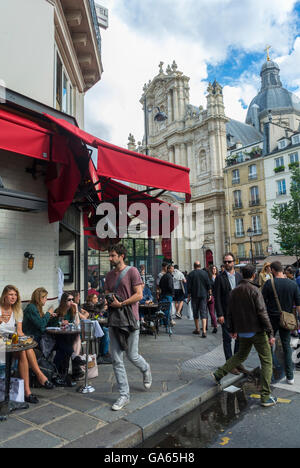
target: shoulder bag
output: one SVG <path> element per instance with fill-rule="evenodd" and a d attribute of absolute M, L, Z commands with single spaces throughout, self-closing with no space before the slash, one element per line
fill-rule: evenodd
<path fill-rule="evenodd" d="M 276 289 L 274 279 L 272 276 L 271 281 L 278 309 L 280 313 L 280 327 L 286 330 L 293 331 L 294 331 L 298 329 L 298 323 L 296 315 L 292 312 L 293 313 L 287 312 L 282 310 L 281 306 Z"/>

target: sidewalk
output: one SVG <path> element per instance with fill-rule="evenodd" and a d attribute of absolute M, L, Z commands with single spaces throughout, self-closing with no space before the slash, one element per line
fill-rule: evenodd
<path fill-rule="evenodd" d="M 215 395 L 219 390 L 210 377 L 210 372 L 224 362 L 220 329 L 216 336 L 209 331 L 207 340 L 193 334 L 194 322 L 184 319 L 176 322 L 175 332 L 172 339 L 162 331 L 156 340 L 153 336 L 143 334 L 140 338 L 140 352 L 152 366 L 153 384 L 150 391 L 144 390 L 141 373 L 130 363 L 126 362 L 131 391 L 131 402 L 123 411 L 113 412 L 110 407 L 118 397 L 117 389 L 111 364 L 99 367 L 99 377 L 91 382 L 97 392 L 86 396 L 76 393 L 76 389 L 56 389 L 52 392 L 37 388 L 34 392 L 40 398 L 40 404 L 36 406 L 31 405 L 29 410 L 13 413 L 6 422 L 0 424 L 0 447 L 5 448 L 76 448 L 101 447 L 118 448 L 133 447 L 139 445 L 146 439 Z M 225 387 L 239 378 L 231 375 L 224 379 Z"/>

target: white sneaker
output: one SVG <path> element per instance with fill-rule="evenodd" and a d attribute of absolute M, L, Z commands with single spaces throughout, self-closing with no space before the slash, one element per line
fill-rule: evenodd
<path fill-rule="evenodd" d="M 129 404 L 130 400 L 130 398 L 126 396 L 122 396 L 113 404 L 112 409 L 113 411 L 117 411 L 122 410 L 125 406 Z"/>
<path fill-rule="evenodd" d="M 151 388 L 152 384 L 152 376 L 151 371 L 149 366 L 149 369 L 143 373 L 143 380 L 144 388 L 148 390 Z"/>
<path fill-rule="evenodd" d="M 295 381 L 295 379 L 289 380 L 290 379 L 286 379 L 286 383 L 289 385 L 294 385 Z"/>

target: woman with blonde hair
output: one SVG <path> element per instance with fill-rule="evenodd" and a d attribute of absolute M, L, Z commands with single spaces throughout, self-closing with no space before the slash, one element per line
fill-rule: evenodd
<path fill-rule="evenodd" d="M 19 336 L 24 336 L 22 325 L 23 314 L 21 306 L 21 300 L 18 288 L 12 285 L 7 285 L 3 291 L 0 300 L 0 334 L 15 333 L 16 329 Z M 23 351 L 18 353 L 14 353 L 16 358 L 18 359 L 18 367 L 20 376 L 24 381 L 25 401 L 32 404 L 36 404 L 39 402 L 36 396 L 32 395 L 29 383 L 29 368 L 31 368 L 42 386 L 47 389 L 53 389 L 53 385 L 48 381 L 46 376 L 41 371 L 38 365 L 34 351 L 32 350 Z"/>
<path fill-rule="evenodd" d="M 271 264 L 268 262 L 267 261 L 264 265 L 262 270 L 259 275 L 259 285 L 261 289 L 268 280 L 272 278 L 271 267 L 270 269 Z"/>
<path fill-rule="evenodd" d="M 23 330 L 26 335 L 30 335 L 34 336 L 35 341 L 39 344 L 51 318 L 56 316 L 52 307 L 44 314 L 43 309 L 47 301 L 48 297 L 48 292 L 45 288 L 41 287 L 35 290 L 32 294 L 31 303 L 24 309 L 23 326 Z"/>

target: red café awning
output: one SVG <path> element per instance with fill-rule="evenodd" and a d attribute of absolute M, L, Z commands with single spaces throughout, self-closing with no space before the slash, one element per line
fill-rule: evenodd
<path fill-rule="evenodd" d="M 126 195 L 127 197 L 126 211 L 130 214 L 126 217 L 126 226 L 121 226 L 122 228 L 127 227 L 132 219 L 130 215 L 136 217 L 140 217 L 136 212 L 132 213 L 132 205 L 136 203 L 141 203 L 147 208 L 147 220 L 144 221 L 148 223 L 148 235 L 164 235 L 164 229 L 171 233 L 178 224 L 178 212 L 177 207 L 159 199 L 134 189 L 131 187 L 111 179 L 107 180 L 105 180 L 104 184 L 98 183 L 98 186 L 97 190 L 103 190 L 98 193 L 99 201 L 113 203 L 117 209 L 117 213 L 120 213 L 120 208 L 119 204 L 120 200 L 119 196 Z M 89 169 L 92 181 L 98 181 L 97 173 L 91 160 Z M 94 227 L 87 223 L 85 227 L 87 234 L 91 234 Z M 168 211 L 164 211 L 157 209 L 155 213 L 152 211 L 153 206 L 160 208 L 163 204 Z M 158 211 L 158 216 L 156 220 L 151 216 L 156 214 Z M 119 223 L 117 223 L 119 228 Z"/>
<path fill-rule="evenodd" d="M 140 154 L 115 146 L 97 138 L 78 128 L 62 119 L 59 119 L 47 114 L 45 114 L 50 120 L 82 140 L 87 144 L 98 149 L 98 167 L 97 172 L 100 177 L 106 177 L 155 188 L 186 194 L 186 201 L 189 202 L 191 198 L 191 193 L 189 177 L 190 169 L 182 166 L 175 165 L 165 161 L 162 161 L 156 158 Z"/>
<path fill-rule="evenodd" d="M 45 161 L 49 161 L 50 157 L 50 138 L 51 132 L 32 121 L 21 116 L 0 109 L 0 149 L 20 154 Z"/>

